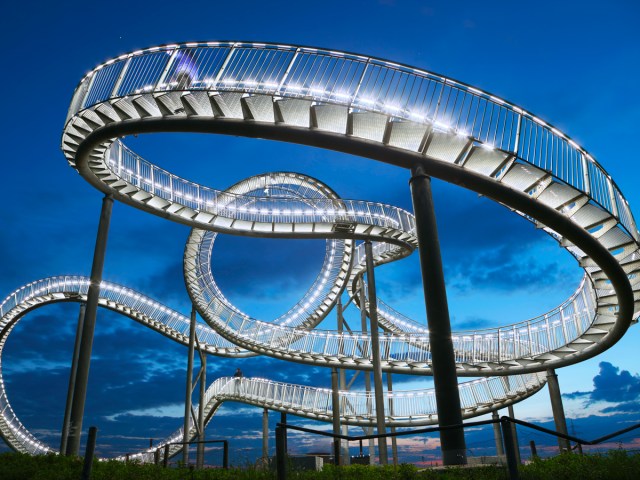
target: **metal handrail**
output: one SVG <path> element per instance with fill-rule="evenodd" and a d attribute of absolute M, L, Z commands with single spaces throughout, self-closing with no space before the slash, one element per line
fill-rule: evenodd
<path fill-rule="evenodd" d="M 126 96 L 182 90 L 276 95 L 286 98 L 297 98 L 346 106 L 357 111 L 381 113 L 395 118 L 433 125 L 437 129 L 455 132 L 494 148 L 514 153 L 519 160 L 546 170 L 568 185 L 589 194 L 593 201 L 617 218 L 632 237 L 638 241 L 640 237 L 628 204 L 615 183 L 598 162 L 584 148 L 552 125 L 531 113 L 490 93 L 438 74 L 377 58 L 315 48 L 248 42 L 199 42 L 154 47 L 129 53 L 99 65 L 85 76 L 76 89 L 69 111 L 68 119 L 79 112 L 108 99 L 112 100 Z"/>
<path fill-rule="evenodd" d="M 640 423 L 631 426 L 600 437 L 594 440 L 586 440 L 567 434 L 542 427 L 529 422 L 506 416 L 502 416 L 498 419 L 493 419 L 463 423 L 464 424 L 423 428 L 379 434 L 363 435 L 347 435 L 297 426 L 286 423 L 276 423 L 276 463 L 278 467 L 277 476 L 278 480 L 286 480 L 287 476 L 286 459 L 286 442 L 281 441 L 287 429 L 342 440 L 349 442 L 383 438 L 395 438 L 403 436 L 439 432 L 445 430 L 472 428 L 494 424 L 501 424 L 503 438 L 502 438 L 507 464 L 507 469 L 510 480 L 519 480 L 518 463 L 518 458 L 511 428 L 513 424 L 524 426 L 553 436 L 575 442 L 581 445 L 596 445 L 621 435 L 640 428 Z M 335 448 L 335 453 L 339 456 L 340 450 Z"/>

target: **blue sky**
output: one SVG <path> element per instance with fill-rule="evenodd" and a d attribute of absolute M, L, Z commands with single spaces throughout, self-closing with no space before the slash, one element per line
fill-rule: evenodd
<path fill-rule="evenodd" d="M 615 179 L 637 216 L 640 206 L 635 146 L 640 100 L 635 92 L 640 66 L 640 36 L 636 31 L 640 8 L 634 0 L 603 2 L 342 1 L 318 2 L 191 2 L 179 6 L 172 2 L 14 2 L 4 7 L 0 30 L 4 47 L 2 131 L 4 178 L 0 199 L 1 297 L 26 283 L 49 275 L 89 274 L 101 196 L 67 165 L 58 145 L 72 91 L 85 73 L 99 63 L 126 52 L 158 44 L 194 40 L 249 40 L 318 46 L 373 55 L 444 74 L 498 95 L 539 115 L 586 147 Z M 497 204 L 456 187 L 434 180 L 435 198 L 454 330 L 504 325 L 529 318 L 556 306 L 574 290 L 582 274 L 573 260 L 543 233 Z M 132 451 L 180 426 L 186 349 L 115 314 L 99 313 L 85 425 L 96 424 L 101 428 L 99 447 L 106 453 Z M 380 201 L 411 209 L 407 171 L 365 159 L 289 144 L 216 136 L 166 134 L 128 139 L 137 152 L 177 174 L 220 190 L 248 176 L 272 170 L 294 170 L 320 178 L 344 198 Z M 28 428 L 57 445 L 78 306 L 66 305 L 39 309 L 22 321 L 6 345 L 3 367 L 11 404 Z M 217 242 L 213 269 L 226 295 L 248 313 L 268 320 L 287 310 L 313 281 L 321 264 L 324 245 L 322 241 L 260 240 L 225 236 Z M 182 253 L 189 229 L 120 204 L 115 204 L 104 278 L 138 290 L 187 314 L 189 303 L 181 275 Z M 634 326 L 617 345 L 596 358 L 558 371 L 566 411 L 578 434 L 594 437 L 637 420 L 640 392 L 636 351 L 640 330 Z M 382 268 L 376 272 L 380 298 L 420 321 L 425 322 L 417 255 Z M 228 404 L 210 426 L 210 435 L 242 437 L 247 461 L 259 454 L 260 409 Z M 244 373 L 297 383 L 329 385 L 330 371 L 273 360 L 253 359 L 241 361 Z M 547 390 L 514 407 L 519 417 L 547 422 L 551 412 Z M 209 358 L 209 378 L 231 374 L 240 361 Z M 396 389 L 429 386 L 429 379 L 397 376 Z M 488 432 L 473 432 L 467 440 L 477 450 L 493 445 Z M 404 447 L 418 458 L 434 444 L 418 441 Z"/>

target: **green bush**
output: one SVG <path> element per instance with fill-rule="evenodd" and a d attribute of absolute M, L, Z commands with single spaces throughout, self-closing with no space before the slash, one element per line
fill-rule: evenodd
<path fill-rule="evenodd" d="M 640 454 L 629 454 L 623 450 L 615 450 L 603 455 L 589 455 L 565 454 L 547 459 L 535 459 L 532 463 L 519 467 L 522 480 L 577 480 L 636 479 L 640 477 Z M 291 471 L 287 477 L 291 480 L 480 480 L 506 480 L 508 476 L 504 467 L 494 466 L 485 466 L 473 468 L 419 469 L 413 465 L 404 464 L 397 466 L 374 466 L 356 465 L 341 467 L 327 465 L 321 472 L 307 471 Z M 93 467 L 91 480 L 276 480 L 275 472 L 266 470 L 240 469 L 223 470 L 218 468 L 195 470 L 187 468 L 171 468 L 165 469 L 160 466 L 112 461 L 101 462 L 95 461 Z M 79 458 L 54 455 L 35 456 L 13 453 L 0 454 L 0 480 L 79 480 L 83 463 Z"/>

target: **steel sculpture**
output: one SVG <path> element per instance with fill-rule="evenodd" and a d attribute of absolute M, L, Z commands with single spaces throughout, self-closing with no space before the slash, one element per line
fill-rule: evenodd
<path fill-rule="evenodd" d="M 371 333 L 329 332 L 313 329 L 329 312 L 344 289 L 366 313 L 370 307 L 362 294 L 366 262 L 362 240 L 371 241 L 376 266 L 409 255 L 417 246 L 415 217 L 393 206 L 339 198 L 328 186 L 303 175 L 282 172 L 252 177 L 222 192 L 183 179 L 140 157 L 117 139 L 123 135 L 150 132 L 204 132 L 281 140 L 346 152 L 382 161 L 469 188 L 505 205 L 543 229 L 575 258 L 586 274 L 573 295 L 556 308 L 527 321 L 491 329 L 451 334 L 458 376 L 491 377 L 460 384 L 461 412 L 465 418 L 509 405 L 540 388 L 545 379 L 538 373 L 585 360 L 614 345 L 640 313 L 640 236 L 628 204 L 613 180 L 588 152 L 563 133 L 531 113 L 477 88 L 433 73 L 371 57 L 306 47 L 236 42 L 212 42 L 161 46 L 126 54 L 98 66 L 83 78 L 74 94 L 62 138 L 62 149 L 70 165 L 96 188 L 131 206 L 194 227 L 185 250 L 184 269 L 189 295 L 209 327 L 199 326 L 198 337 L 207 353 L 231 356 L 263 354 L 300 363 L 372 371 Z M 327 238 L 324 270 L 298 305 L 271 324 L 250 317 L 228 302 L 211 275 L 211 250 L 218 233 L 289 238 Z M 229 379 L 218 379 L 208 389 L 205 416 L 209 420 L 222 400 L 233 399 L 331 422 L 331 391 L 244 378 L 241 389 L 231 389 Z M 376 307 L 382 329 L 380 362 L 383 372 L 433 374 L 428 329 L 378 301 Z M 102 282 L 99 304 L 123 313 L 184 344 L 189 322 L 183 316 L 130 290 Z M 62 277 L 35 282 L 10 295 L 1 306 L 2 343 L 24 312 L 40 304 L 86 297 L 87 279 Z M 388 425 L 402 426 L 438 422 L 432 392 L 392 392 L 394 416 L 385 418 Z M 16 449 L 34 452 L 47 451 L 16 419 L 2 389 L 1 435 Z M 341 413 L 341 422 L 357 425 L 374 425 L 371 397 L 353 394 Z M 279 190 L 279 195 L 261 198 L 253 192 L 267 188 Z M 166 442 L 182 439 L 181 430 Z M 492 377 L 518 374 L 522 377 Z"/>

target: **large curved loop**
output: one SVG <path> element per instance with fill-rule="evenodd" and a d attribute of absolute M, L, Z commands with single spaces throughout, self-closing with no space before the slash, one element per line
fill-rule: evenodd
<path fill-rule="evenodd" d="M 253 236 L 265 230 L 282 237 L 363 238 L 413 248 L 411 220 L 382 212 L 359 223 L 357 218 L 364 210 L 321 207 L 285 211 L 245 212 L 242 218 L 226 209 L 230 201 L 202 186 L 177 177 L 140 158 L 113 138 L 123 134 L 159 131 L 187 131 L 224 133 L 284 140 L 348 152 L 414 169 L 470 188 L 503 203 L 541 227 L 577 258 L 587 277 L 576 293 L 563 305 L 532 320 L 484 332 L 459 333 L 460 375 L 482 375 L 534 371 L 563 366 L 594 356 L 616 342 L 640 312 L 640 260 L 638 232 L 626 200 L 600 165 L 569 137 L 532 114 L 490 94 L 436 74 L 374 58 L 309 48 L 276 45 L 215 42 L 157 47 L 124 55 L 97 67 L 84 78 L 76 90 L 61 145 L 69 161 L 91 184 L 134 206 L 202 229 Z M 390 371 L 429 371 L 428 355 L 414 360 L 411 346 L 427 339 L 393 340 L 388 341 L 402 346 L 387 360 Z M 392 311 L 387 311 L 385 329 L 422 335 L 421 330 Z M 351 289 L 363 270 L 362 255 L 356 250 Z M 384 262 L 383 245 L 376 260 Z M 353 355 L 353 364 L 364 365 Z M 183 58 L 190 59 L 185 70 Z"/>

